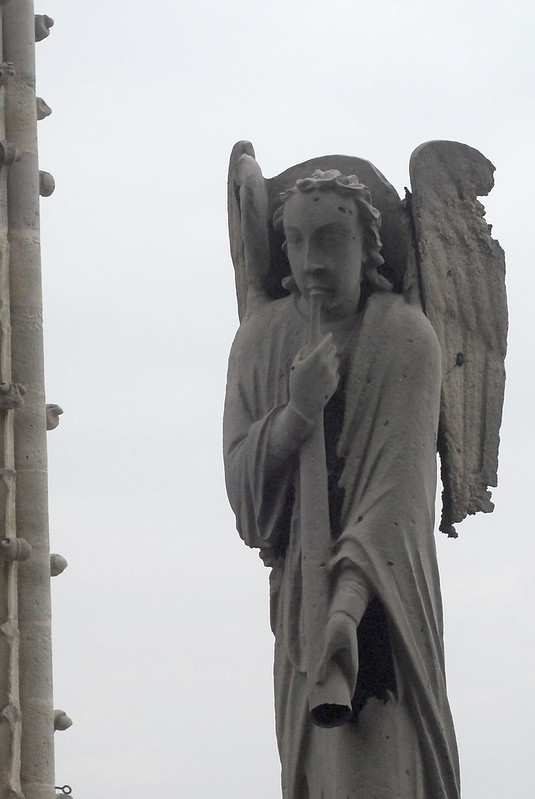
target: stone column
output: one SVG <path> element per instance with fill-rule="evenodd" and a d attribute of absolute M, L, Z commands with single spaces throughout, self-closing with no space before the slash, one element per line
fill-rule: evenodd
<path fill-rule="evenodd" d="M 21 754 L 21 785 L 25 799 L 51 799 L 54 795 L 52 675 L 50 585 L 50 561 L 48 529 L 46 429 L 44 384 L 39 224 L 39 178 L 37 148 L 37 123 L 35 81 L 35 25 L 33 0 L 14 0 L 3 7 L 3 60 L 13 64 L 15 73 L 5 88 L 5 127 L 7 140 L 15 144 L 21 158 L 9 168 L 7 181 L 8 236 L 10 258 L 9 277 L 11 332 L 11 380 L 26 386 L 25 405 L 14 412 L 14 466 L 16 474 L 16 528 L 18 537 L 25 539 L 32 547 L 31 558 L 18 564 L 18 599 L 20 698 L 22 718 Z"/>
<path fill-rule="evenodd" d="M 14 799 L 22 797 L 20 779 L 21 753 L 21 735 L 22 731 L 19 686 L 18 574 L 18 560 L 7 557 L 7 549 L 3 547 L 0 557 L 0 797 Z M 14 442 L 14 408 L 0 408 L 0 534 L 3 544 L 17 547 Z M 11 382 L 11 339 L 10 316 L 8 219 L 7 204 L 7 175 L 9 168 L 5 162 L 0 166 L 0 384 L 9 386 Z M 13 69 L 4 63 L 2 37 L 3 11 L 0 11 L 0 141 L 4 143 L 2 150 L 6 155 L 5 108 L 5 86 L 13 76 Z"/>

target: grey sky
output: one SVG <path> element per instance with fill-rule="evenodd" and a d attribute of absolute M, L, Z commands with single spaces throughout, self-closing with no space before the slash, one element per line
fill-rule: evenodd
<path fill-rule="evenodd" d="M 339 152 L 369 158 L 401 192 L 408 181 L 408 158 L 417 145 L 432 138 L 456 139 L 478 148 L 497 165 L 496 188 L 485 202 L 488 219 L 507 254 L 511 324 L 506 403 L 495 514 L 463 522 L 457 542 L 438 536 L 445 609 L 448 680 L 460 751 L 465 799 L 532 799 L 535 768 L 532 752 L 535 674 L 532 610 L 535 597 L 533 525 L 530 511 L 532 450 L 534 273 L 529 243 L 533 225 L 533 110 L 535 10 L 526 1 L 462 0 L 356 3 L 352 0 L 274 0 L 270 3 L 206 2 L 112 3 L 96 0 L 88 6 L 60 0 L 35 10 L 56 19 L 50 38 L 38 44 L 38 93 L 53 107 L 53 116 L 39 123 L 41 168 L 55 174 L 57 191 L 41 204 L 48 401 L 65 407 L 60 427 L 49 435 L 51 542 L 71 565 L 53 584 L 55 703 L 73 717 L 76 726 L 56 736 L 57 784 L 71 783 L 76 798 L 144 799 L 147 795 L 271 799 L 280 795 L 273 717 L 267 569 L 238 539 L 224 493 L 220 433 L 227 353 L 238 322 L 226 228 L 226 173 L 231 147 L 239 138 L 251 139 L 266 177 L 313 156 Z"/>

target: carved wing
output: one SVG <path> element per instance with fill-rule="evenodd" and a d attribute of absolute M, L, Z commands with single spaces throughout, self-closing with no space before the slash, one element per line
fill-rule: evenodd
<path fill-rule="evenodd" d="M 494 166 L 477 150 L 457 142 L 435 141 L 421 145 L 412 155 L 410 165 L 412 192 L 411 204 L 423 307 L 439 338 L 443 359 L 443 375 L 439 440 L 443 489 L 443 508 L 440 529 L 450 536 L 457 536 L 454 524 L 479 511 L 490 512 L 494 507 L 487 487 L 497 485 L 498 448 L 504 391 L 507 324 L 504 253 L 498 242 L 491 237 L 491 229 L 484 219 L 485 209 L 476 198 L 490 192 L 494 184 Z"/>
<path fill-rule="evenodd" d="M 242 320 L 246 313 L 250 313 L 260 304 L 268 299 L 265 287 L 266 278 L 270 269 L 270 253 L 268 233 L 268 213 L 266 183 L 259 166 L 256 162 L 254 148 L 250 142 L 240 140 L 233 148 L 230 160 L 228 178 L 228 217 L 231 254 L 234 266 L 239 319 Z"/>

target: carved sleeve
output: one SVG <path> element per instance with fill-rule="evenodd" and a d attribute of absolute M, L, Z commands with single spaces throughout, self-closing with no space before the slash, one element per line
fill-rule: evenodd
<path fill-rule="evenodd" d="M 224 450 L 226 482 L 229 499 L 236 516 L 238 532 L 249 547 L 283 547 L 288 534 L 293 504 L 295 470 L 299 445 L 310 424 L 283 403 L 270 408 L 269 396 L 263 396 L 257 381 L 249 376 L 242 376 L 240 366 L 240 347 L 235 345 L 230 357 L 224 418 Z"/>

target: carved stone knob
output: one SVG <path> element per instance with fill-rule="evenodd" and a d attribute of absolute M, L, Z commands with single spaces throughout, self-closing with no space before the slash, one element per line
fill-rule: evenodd
<path fill-rule="evenodd" d="M 0 85 L 6 85 L 8 78 L 13 77 L 16 73 L 16 71 L 13 63 L 9 62 L 0 62 Z"/>
<path fill-rule="evenodd" d="M 0 167 L 7 166 L 11 166 L 14 162 L 19 161 L 21 156 L 16 147 L 13 143 L 5 141 L 0 141 Z"/>
<path fill-rule="evenodd" d="M 22 406 L 25 403 L 23 398 L 26 393 L 26 389 L 22 384 L 12 383 L 0 383 L 0 410 L 12 410 Z"/>
<path fill-rule="evenodd" d="M 47 197 L 51 196 L 55 189 L 55 180 L 51 174 L 44 171 L 39 171 L 39 192 L 40 196 Z"/>
<path fill-rule="evenodd" d="M 50 571 L 52 577 L 58 576 L 68 567 L 68 563 L 66 559 L 62 556 L 58 554 L 54 553 L 50 555 Z"/>
<path fill-rule="evenodd" d="M 49 36 L 51 27 L 54 25 L 54 21 L 50 16 L 40 14 L 35 16 L 35 41 L 38 42 Z"/>
<path fill-rule="evenodd" d="M 55 404 L 46 404 L 46 427 L 47 431 L 55 429 L 59 424 L 59 416 L 63 414 L 63 410 L 59 405 Z"/>
<path fill-rule="evenodd" d="M 24 538 L 5 538 L 0 541 L 0 551 L 5 559 L 11 561 L 24 561 L 29 559 L 32 553 L 32 547 Z"/>
<path fill-rule="evenodd" d="M 52 110 L 45 101 L 42 97 L 36 97 L 37 120 L 41 120 L 51 115 Z"/>
<path fill-rule="evenodd" d="M 54 731 L 64 731 L 71 727 L 73 723 L 71 718 L 62 710 L 54 710 Z"/>

